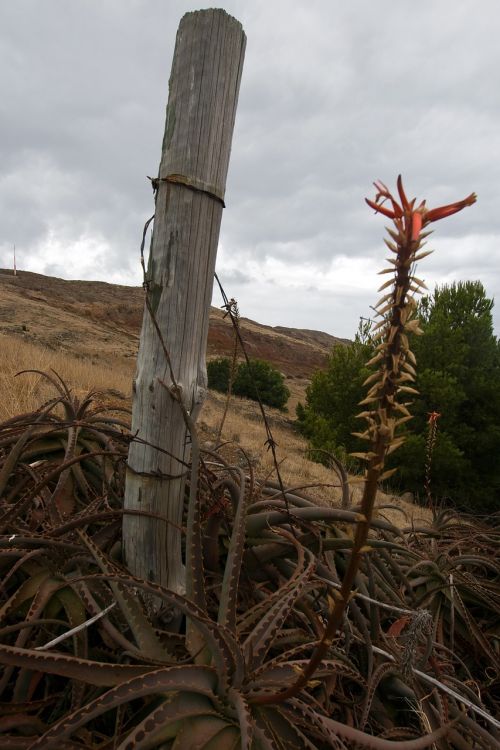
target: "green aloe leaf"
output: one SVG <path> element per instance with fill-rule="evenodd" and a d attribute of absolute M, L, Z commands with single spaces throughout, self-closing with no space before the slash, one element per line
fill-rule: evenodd
<path fill-rule="evenodd" d="M 42 671 L 82 681 L 95 686 L 107 686 L 120 684 L 133 677 L 154 671 L 158 668 L 148 664 L 140 665 L 132 665 L 116 664 L 77 658 L 62 654 L 21 648 L 0 644 L 0 663 L 8 665 Z"/>
<path fill-rule="evenodd" d="M 258 623 L 244 642 L 243 648 L 248 668 L 251 672 L 261 665 L 264 658 L 272 643 L 296 601 L 300 596 L 306 584 L 310 579 L 314 571 L 315 563 L 310 554 L 310 561 L 306 568 L 287 585 L 281 596 Z"/>
<path fill-rule="evenodd" d="M 167 667 L 147 673 L 123 683 L 105 693 L 63 719 L 53 726 L 33 744 L 31 750 L 49 750 L 49 748 L 58 747 L 59 740 L 69 738 L 74 731 L 83 726 L 91 720 L 116 707 L 128 702 L 142 697 L 180 691 L 196 692 L 209 697 L 213 695 L 216 687 L 216 676 L 214 670 L 209 667 L 193 665 Z"/>
<path fill-rule="evenodd" d="M 199 693 L 184 692 L 172 693 L 156 708 L 145 717 L 142 721 L 138 723 L 117 748 L 117 750 L 141 750 L 155 746 L 175 737 L 184 722 L 189 722 L 198 716 L 218 716 L 211 701 L 205 696 Z"/>
<path fill-rule="evenodd" d="M 133 595 L 116 581 L 110 581 L 111 588 L 123 614 L 133 634 L 139 649 L 147 658 L 170 663 L 176 662 L 174 655 L 170 653 L 158 637 L 141 605 Z M 91 553 L 102 572 L 109 576 L 120 572 L 116 565 L 103 553 L 87 534 L 78 529 L 79 536 Z"/>
<path fill-rule="evenodd" d="M 239 728 L 221 717 L 208 715 L 195 717 L 187 723 L 183 724 L 172 746 L 172 750 L 192 750 L 197 747 L 201 750 L 239 750 L 241 740 Z"/>
<path fill-rule="evenodd" d="M 238 598 L 238 587 L 244 550 L 245 538 L 246 505 L 245 488 L 245 477 L 240 469 L 240 484 L 238 501 L 233 526 L 221 590 L 219 606 L 218 622 L 229 629 L 234 633 L 236 632 L 236 617 Z"/>

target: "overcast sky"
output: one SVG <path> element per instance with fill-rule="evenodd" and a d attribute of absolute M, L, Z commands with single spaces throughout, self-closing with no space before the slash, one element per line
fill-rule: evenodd
<path fill-rule="evenodd" d="M 429 207 L 458 200 L 476 190 L 479 203 L 435 225 L 430 245 L 436 251 L 418 270 L 429 286 L 457 280 L 480 279 L 496 301 L 496 332 L 500 332 L 500 14 L 498 0 L 296 0 L 226 0 L 222 7 L 242 22 L 248 39 L 229 172 L 217 268 L 228 295 L 238 299 L 241 314 L 267 324 L 320 329 L 340 336 L 353 337 L 360 317 L 370 315 L 386 254 L 382 241 L 385 221 L 367 208 L 363 197 L 373 197 L 372 181 L 379 178 L 392 187 L 401 171 L 409 195 L 427 199 Z M 170 68 L 178 23 L 185 12 L 212 5 L 175 0 L 0 0 L 0 267 L 12 266 L 12 244 L 17 248 L 18 268 L 67 278 L 94 279 L 137 285 L 142 283 L 138 250 L 142 227 L 153 208 L 151 187 L 145 176 L 158 173 Z"/>

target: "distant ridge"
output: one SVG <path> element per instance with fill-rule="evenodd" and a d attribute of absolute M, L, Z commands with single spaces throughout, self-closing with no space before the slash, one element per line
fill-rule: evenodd
<path fill-rule="evenodd" d="M 25 271 L 18 271 L 14 278 L 12 270 L 0 269 L 0 334 L 19 335 L 49 347 L 67 349 L 78 355 L 97 357 L 108 354 L 132 357 L 136 354 L 143 311 L 144 293 L 141 287 L 133 287 L 98 281 L 67 280 Z M 314 370 L 324 367 L 329 353 L 334 346 L 349 342 L 320 331 L 279 326 L 274 327 L 241 318 L 241 332 L 249 355 L 269 361 L 287 376 L 309 378 Z M 231 323 L 219 308 L 211 308 L 207 352 L 208 357 L 232 355 L 233 335 Z"/>

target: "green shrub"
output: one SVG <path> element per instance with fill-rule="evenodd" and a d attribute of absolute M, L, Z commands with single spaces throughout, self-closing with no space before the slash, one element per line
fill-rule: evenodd
<path fill-rule="evenodd" d="M 423 299 L 419 307 L 419 314 L 424 335 L 415 340 L 413 349 L 418 362 L 416 386 L 421 396 L 415 400 L 414 419 L 409 424 L 409 431 L 414 435 L 425 436 L 427 432 L 427 421 L 429 412 L 439 412 L 437 440 L 433 455 L 431 476 L 433 495 L 450 497 L 461 508 L 478 512 L 488 512 L 498 509 L 500 494 L 500 465 L 496 458 L 500 441 L 500 345 L 493 331 L 492 316 L 493 300 L 489 299 L 482 284 L 478 281 L 457 283 L 436 288 L 434 293 Z M 424 469 L 422 462 L 418 461 L 418 467 L 412 467 L 414 457 L 410 440 L 404 460 L 405 446 L 398 455 L 403 475 L 420 470 L 408 488 L 421 491 Z"/>
<path fill-rule="evenodd" d="M 231 367 L 231 363 L 229 359 L 224 357 L 220 357 L 207 362 L 207 368 L 208 386 L 209 388 L 223 393 L 227 393 L 229 386 Z"/>
<path fill-rule="evenodd" d="M 366 368 L 366 363 L 370 358 L 372 350 L 368 332 L 360 329 L 352 345 L 338 345 L 331 352 L 326 370 L 314 373 L 312 380 L 306 391 L 306 404 L 297 405 L 297 428 L 309 441 L 311 448 L 333 453 L 344 461 L 348 453 L 364 449 L 364 444 L 351 434 L 361 428 L 356 415 L 362 409 L 357 405 L 364 397 L 363 381 L 372 373 Z M 326 457 L 317 459 L 327 461 Z"/>
<path fill-rule="evenodd" d="M 424 334 L 412 340 L 412 348 L 417 360 L 416 387 L 419 393 L 412 408 L 413 418 L 406 427 L 407 439 L 396 455 L 388 458 L 388 467 L 398 466 L 401 486 L 423 496 L 428 414 L 438 411 L 437 438 L 432 457 L 431 486 L 433 497 L 451 499 L 459 508 L 484 513 L 498 509 L 500 493 L 500 465 L 496 458 L 500 441 L 500 346 L 493 332 L 491 312 L 493 305 L 480 282 L 465 282 L 437 288 L 433 294 L 421 300 L 418 312 Z M 360 449 L 359 440 L 350 433 L 361 429 L 354 415 L 362 409 L 357 405 L 364 395 L 361 385 L 368 373 L 365 367 L 372 347 L 368 336 L 358 335 L 352 346 L 334 349 L 326 371 L 316 373 L 306 394 L 306 405 L 297 407 L 298 428 L 309 440 L 311 447 L 335 452 L 339 455 Z"/>
<path fill-rule="evenodd" d="M 246 362 L 239 364 L 233 388 L 235 395 L 257 400 L 257 393 L 263 403 L 282 410 L 284 409 L 290 395 L 290 391 L 285 384 L 283 375 L 268 362 L 257 359 L 251 359 L 248 365 Z"/>
<path fill-rule="evenodd" d="M 246 362 L 240 363 L 237 369 L 232 389 L 234 394 L 254 400 L 258 400 L 258 395 L 264 404 L 283 410 L 291 393 L 285 384 L 283 375 L 268 362 L 257 359 L 250 359 L 248 365 Z M 207 363 L 208 387 L 227 394 L 229 386 L 231 366 L 231 361 L 227 358 L 217 358 Z"/>

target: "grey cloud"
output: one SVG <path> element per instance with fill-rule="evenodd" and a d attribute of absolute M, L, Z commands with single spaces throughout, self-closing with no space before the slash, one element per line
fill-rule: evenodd
<path fill-rule="evenodd" d="M 299 267 L 306 260 L 322 274 L 336 256 L 383 258 L 384 221 L 367 210 L 363 198 L 372 194 L 371 180 L 379 177 L 392 186 L 401 170 L 410 193 L 437 205 L 462 198 L 474 189 L 479 194 L 479 204 L 437 226 L 433 244 L 444 248 L 429 274 L 438 281 L 452 271 L 473 273 L 481 244 L 489 248 L 478 270 L 489 292 L 499 294 L 495 269 L 500 233 L 497 204 L 500 179 L 500 117 L 490 73 L 500 67 L 496 2 L 484 0 L 481 14 L 472 0 L 413 5 L 363 0 L 352 3 L 227 0 L 226 9 L 242 21 L 248 40 L 220 242 L 235 259 L 227 275 L 251 306 L 260 301 L 251 316 L 264 321 L 337 331 L 312 319 L 322 303 L 339 326 L 355 325 L 363 294 L 346 301 L 336 287 L 331 298 L 342 299 L 342 310 L 323 293 L 311 296 L 301 291 L 281 288 L 268 298 L 247 272 L 247 264 L 275 258 Z M 153 211 L 151 191 L 145 177 L 156 172 L 160 153 L 171 58 L 179 19 L 191 7 L 187 0 L 107 0 L 106 4 L 93 0 L 17 0 L 0 6 L 0 237 L 1 258 L 8 258 L 13 241 L 28 260 L 45 258 L 41 250 L 54 233 L 68 248 L 88 237 L 105 246 L 105 255 L 95 259 L 95 273 L 104 279 L 120 273 L 139 284 L 138 245 L 143 222 Z M 60 259 L 47 260 L 44 269 L 65 268 Z M 453 257 L 455 239 L 465 257 Z M 474 247 L 461 240 L 474 235 Z"/>
<path fill-rule="evenodd" d="M 216 270 L 223 287 L 227 286 L 228 290 L 236 286 L 241 287 L 249 284 L 252 280 L 250 276 L 236 269 L 227 270 L 223 267 Z"/>

